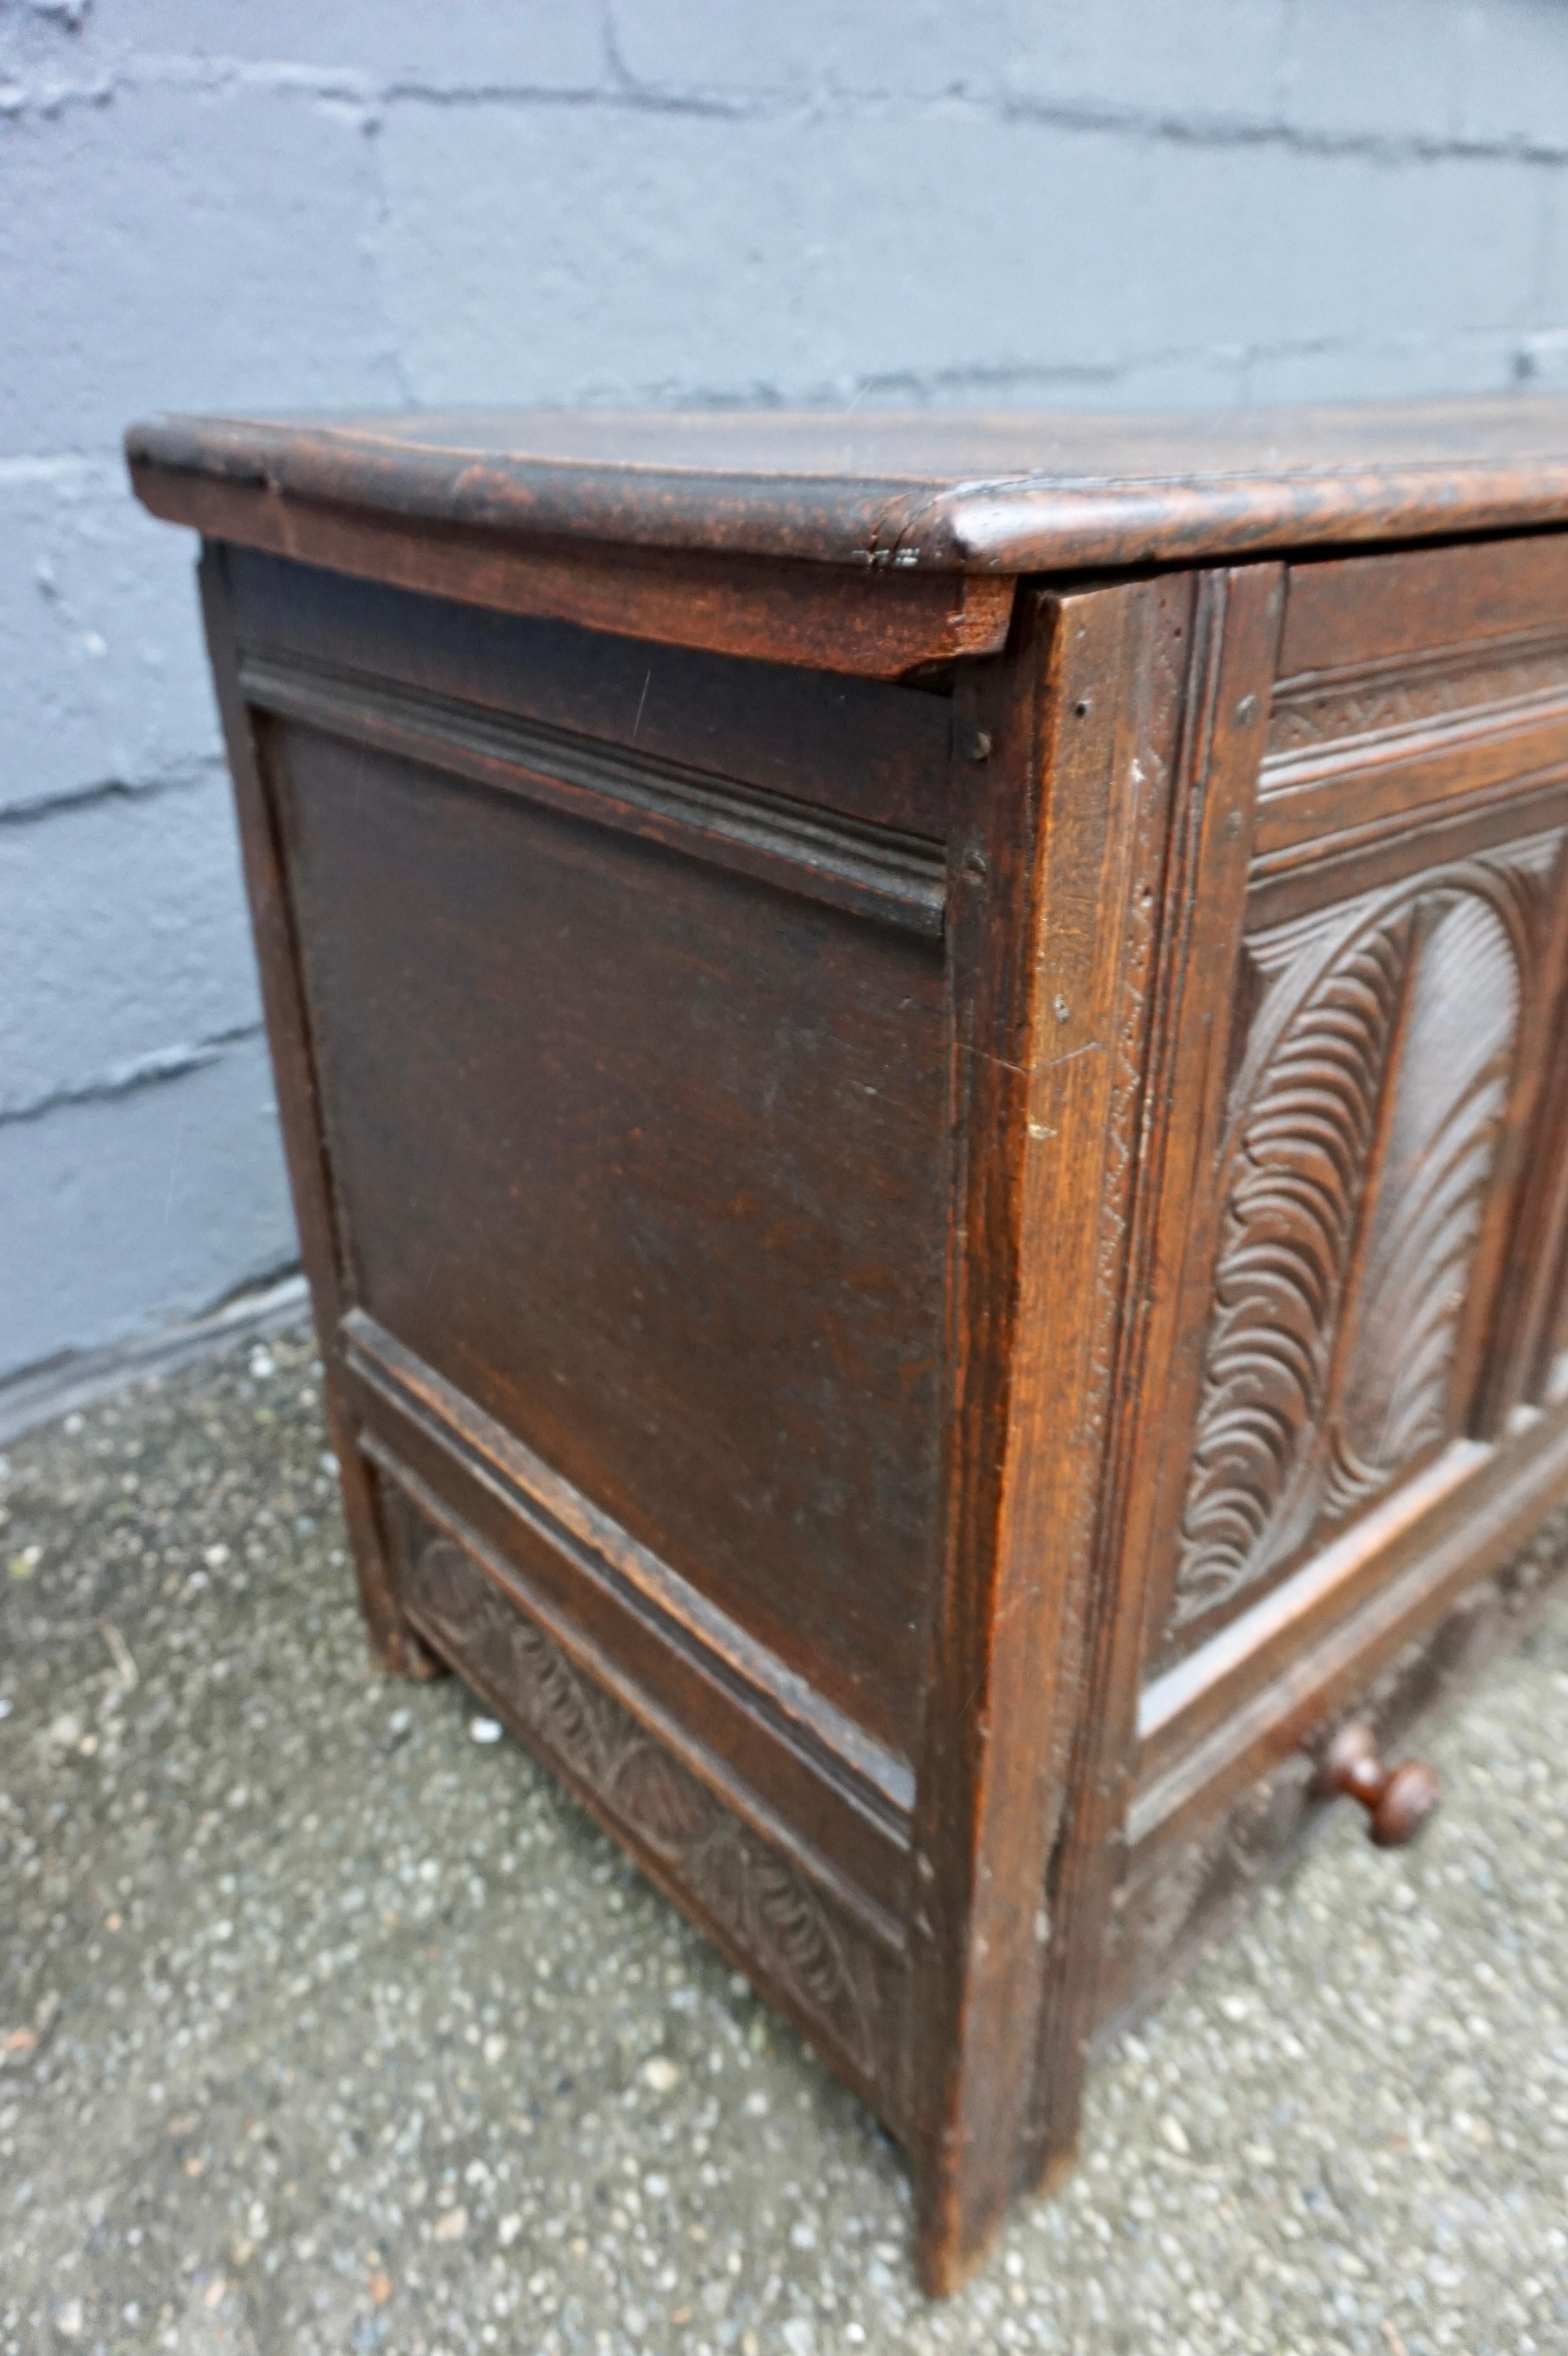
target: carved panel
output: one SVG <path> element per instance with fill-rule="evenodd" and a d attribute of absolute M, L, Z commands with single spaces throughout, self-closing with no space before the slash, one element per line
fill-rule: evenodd
<path fill-rule="evenodd" d="M 1260 937 L 1250 947 L 1263 997 L 1233 1090 L 1220 1171 L 1224 1206 L 1176 1583 L 1172 1629 L 1187 1629 L 1257 1588 L 1454 1434 L 1465 1405 L 1452 1396 L 1469 1276 L 1498 1159 L 1553 837 L 1444 869 Z"/>
<path fill-rule="evenodd" d="M 402 1600 L 412 1619 L 491 1696 L 550 1763 L 556 1766 L 729 1938 L 866 2079 L 885 2078 L 893 2030 L 888 1961 L 873 1951 L 868 1939 L 573 1662 L 556 1641 L 508 1602 L 468 1555 L 400 1495 L 392 1500 L 403 1564 Z"/>
<path fill-rule="evenodd" d="M 1366 1222 L 1363 1262 L 1349 1323 L 1342 1385 L 1330 1424 L 1326 1515 L 1335 1520 L 1386 1485 L 1389 1472 L 1448 1438 L 1448 1394 L 1457 1320 L 1505 1113 L 1520 1007 L 1520 980 L 1514 943 L 1499 911 L 1472 896 L 1458 896 L 1437 916 L 1410 978 L 1401 1065 L 1391 1094 L 1381 1177 Z"/>

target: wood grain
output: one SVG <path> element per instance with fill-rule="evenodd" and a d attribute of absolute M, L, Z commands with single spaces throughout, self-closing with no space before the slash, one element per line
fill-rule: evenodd
<path fill-rule="evenodd" d="M 1205 1806 L 1159 1817 L 1157 1834 L 1136 1842 L 1110 1916 L 1096 1988 L 1097 2016 L 1090 2051 L 1112 2046 L 1214 1939 L 1223 1935 L 1267 1883 L 1285 1872 L 1329 1815 L 1329 1804 L 1317 1788 L 1316 1751 L 1293 1739 L 1287 1726 L 1277 1742 L 1254 1747 L 1221 1783 L 1212 1782 Z M 1349 1707 L 1373 1723 L 1385 1745 L 1402 1744 L 1457 1695 L 1500 1650 L 1521 1641 L 1541 1606 L 1568 1576 L 1568 1508 L 1559 1505 L 1491 1567 L 1483 1558 L 1465 1565 L 1440 1608 L 1376 1662 L 1346 1659 L 1332 1691 L 1315 1694 L 1307 1717 L 1319 1730 Z"/>
<path fill-rule="evenodd" d="M 586 740 L 611 751 L 632 750 L 735 784 L 940 842 L 950 829 L 952 678 L 934 677 L 915 692 L 896 684 L 608 634 L 557 618 L 517 616 L 387 584 L 361 582 L 347 595 L 341 575 L 236 547 L 227 552 L 245 656 L 284 664 L 319 664 L 329 647 L 336 668 L 363 681 L 412 691 Z"/>
<path fill-rule="evenodd" d="M 1003 574 L 1255 554 L 1264 551 L 1517 530 L 1568 519 L 1568 399 L 1516 393 L 1501 397 L 1145 416 L 1072 413 L 458 413 L 296 421 L 158 418 L 131 429 L 127 451 L 141 496 L 169 518 L 318 561 L 321 535 L 379 515 L 439 561 L 443 536 L 575 540 L 649 551 L 700 551 L 848 569 L 903 584 L 928 570 Z M 551 584 L 563 612 L 579 587 L 568 564 Z M 776 646 L 785 659 L 791 634 L 775 605 Z"/>
<path fill-rule="evenodd" d="M 382 685 L 330 665 L 256 653 L 241 658 L 240 681 L 249 704 L 357 744 L 377 748 L 609 827 L 936 938 L 942 933 L 946 873 L 941 844 L 763 793 L 635 748 L 609 748 L 549 725 L 477 712 L 466 702 Z"/>
<path fill-rule="evenodd" d="M 506 1592 L 624 1705 L 678 1749 L 680 1728 L 701 1728 L 702 1773 L 731 1807 L 833 1887 L 848 1908 L 898 1944 L 907 1881 L 912 1780 L 908 1768 L 752 1635 L 362 1314 L 346 1320 L 344 1358 L 355 1387 L 363 1452 L 439 1522 L 445 1514 L 501 1580 Z"/>
<path fill-rule="evenodd" d="M 320 1087 L 277 818 L 257 739 L 256 725 L 240 692 L 226 552 L 206 551 L 199 575 L 204 616 L 235 797 L 246 889 L 256 945 L 284 1151 L 324 1367 L 325 1406 L 362 1603 L 374 1655 L 388 1672 L 420 1679 L 434 1674 L 437 1665 L 398 1609 L 373 1483 L 360 1453 L 340 1355 L 340 1328 L 349 1281 L 331 1155 L 324 1133 Z"/>
<path fill-rule="evenodd" d="M 1015 583 L 1009 575 L 901 572 L 752 557 L 507 535 L 432 523 L 413 544 L 400 523 L 377 509 L 280 499 L 273 492 L 155 468 L 134 467 L 136 492 L 152 513 L 219 540 L 356 577 L 518 615 L 553 618 L 630 637 L 883 680 L 1002 648 L 1010 624 Z"/>

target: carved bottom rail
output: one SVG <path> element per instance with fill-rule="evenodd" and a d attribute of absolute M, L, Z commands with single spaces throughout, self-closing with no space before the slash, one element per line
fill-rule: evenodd
<path fill-rule="evenodd" d="M 634 1853 L 660 1887 L 757 1978 L 769 1996 L 901 2133 L 887 2090 L 900 2087 L 904 1968 L 749 1826 L 500 1590 L 479 1562 L 400 1493 L 388 1491 L 387 1503 L 400 1562 L 402 1604 L 414 1626 Z"/>

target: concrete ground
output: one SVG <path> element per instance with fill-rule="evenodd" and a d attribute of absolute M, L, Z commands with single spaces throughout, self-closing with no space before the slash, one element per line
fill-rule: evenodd
<path fill-rule="evenodd" d="M 0 1499 L 0 2351 L 177 2350 L 189 2356 L 485 2351 L 824 2356 L 841 2351 L 1052 2350 L 1094 2356 L 1234 2350 L 1392 2356 L 1568 2351 L 1568 1611 L 1562 1606 L 1431 1743 L 1451 1794 L 1423 1847 L 1381 1856 L 1348 1820 L 1096 2074 L 1082 2169 L 1061 2200 L 1019 2209 L 985 2276 L 943 2309 L 923 2302 L 909 2270 L 907 2179 L 892 2144 L 520 1751 L 492 1730 L 457 1683 L 398 1688 L 368 1674 L 324 1443 L 311 1346 L 296 1334 L 152 1386 L 15 1444 Z"/>

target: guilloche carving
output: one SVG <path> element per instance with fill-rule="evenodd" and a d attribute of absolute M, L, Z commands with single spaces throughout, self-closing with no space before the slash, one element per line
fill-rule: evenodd
<path fill-rule="evenodd" d="M 1459 723 L 1507 720 L 1559 705 L 1568 699 L 1568 642 L 1559 628 L 1550 626 L 1487 646 L 1424 650 L 1415 656 L 1285 681 L 1275 691 L 1263 790 L 1269 790 L 1269 770 L 1338 751 L 1352 760 L 1361 757 L 1368 744 Z"/>

